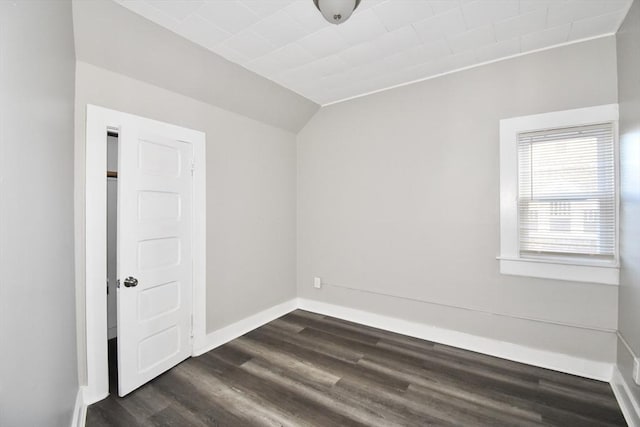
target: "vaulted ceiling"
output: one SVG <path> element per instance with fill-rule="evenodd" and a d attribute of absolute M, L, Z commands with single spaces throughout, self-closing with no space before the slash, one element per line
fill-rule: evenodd
<path fill-rule="evenodd" d="M 363 0 L 351 19 L 339 26 L 331 25 L 324 20 L 311 0 L 114 0 L 125 7 L 218 54 L 319 104 L 323 105 L 478 64 L 574 41 L 615 33 L 630 7 L 631 0 Z"/>

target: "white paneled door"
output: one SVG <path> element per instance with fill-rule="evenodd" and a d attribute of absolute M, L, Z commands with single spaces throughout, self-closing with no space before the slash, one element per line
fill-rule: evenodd
<path fill-rule="evenodd" d="M 118 192 L 118 270 L 119 286 L 117 290 L 118 334 L 118 394 L 123 396 L 187 358 L 191 355 L 192 323 L 193 263 L 192 259 L 193 145 L 172 134 L 172 128 L 154 124 L 150 121 L 127 120 L 120 129 Z"/>

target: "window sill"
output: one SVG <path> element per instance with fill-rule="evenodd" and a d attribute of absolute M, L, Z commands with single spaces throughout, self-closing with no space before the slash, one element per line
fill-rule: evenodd
<path fill-rule="evenodd" d="M 540 259 L 534 259 L 502 256 L 498 258 L 500 265 L 500 273 L 502 274 L 571 281 L 595 283 L 609 285 L 619 285 L 619 266 L 612 264 L 607 264 L 595 263 L 591 264 L 579 263 L 579 261 Z"/>

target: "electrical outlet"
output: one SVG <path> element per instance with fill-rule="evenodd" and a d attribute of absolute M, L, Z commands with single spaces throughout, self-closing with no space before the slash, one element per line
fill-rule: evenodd
<path fill-rule="evenodd" d="M 320 289 L 322 285 L 322 282 L 320 277 L 315 277 L 313 283 L 314 288 Z"/>
<path fill-rule="evenodd" d="M 640 361 L 639 357 L 634 359 L 633 371 L 632 375 L 634 380 L 636 384 L 640 385 Z"/>

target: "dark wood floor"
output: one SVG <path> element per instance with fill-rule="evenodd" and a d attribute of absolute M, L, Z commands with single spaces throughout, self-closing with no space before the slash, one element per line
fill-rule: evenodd
<path fill-rule="evenodd" d="M 111 426 L 411 426 L 440 425 L 473 426 L 532 426 L 536 425 L 587 426 L 626 425 L 609 384 L 547 370 L 379 330 L 298 310 L 270 323 L 202 356 L 188 360 L 124 398 L 112 396 L 88 408 L 87 423 L 88 427 Z"/>

